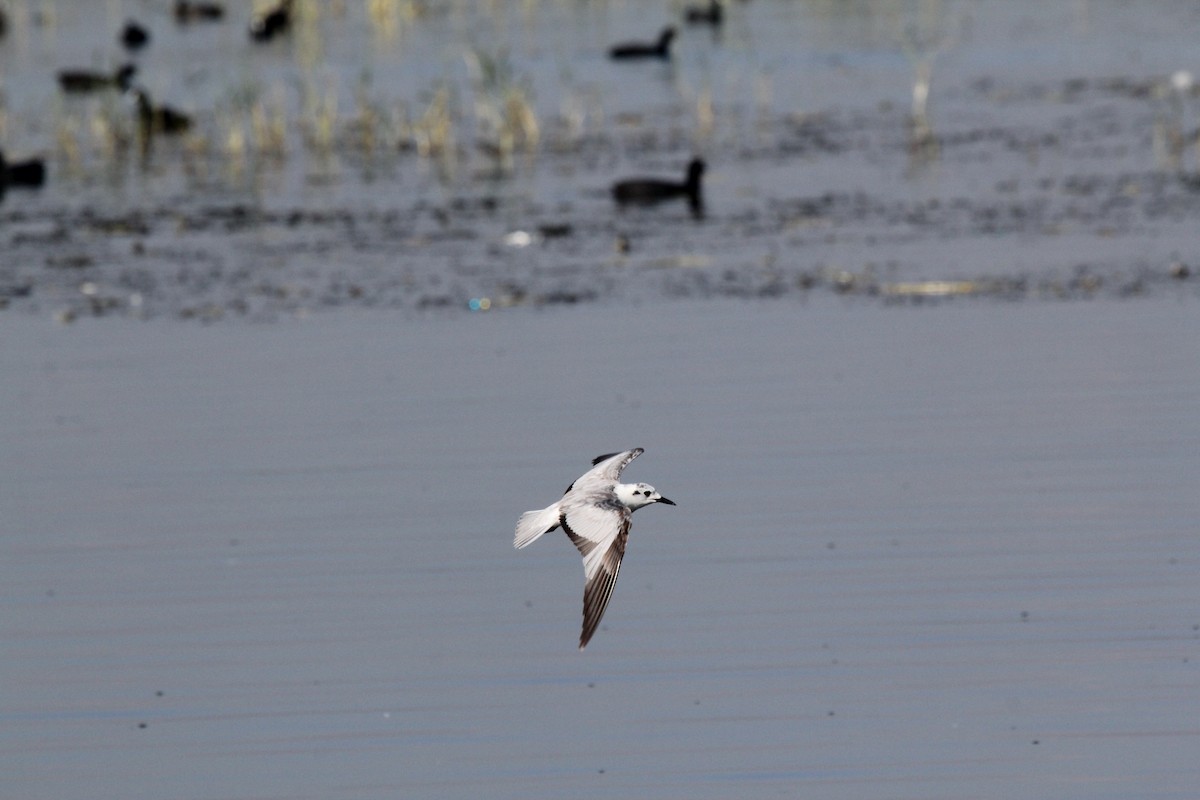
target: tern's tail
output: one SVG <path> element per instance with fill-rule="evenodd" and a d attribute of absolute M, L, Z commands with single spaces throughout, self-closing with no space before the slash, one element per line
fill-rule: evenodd
<path fill-rule="evenodd" d="M 558 504 L 556 503 L 544 509 L 528 511 L 521 516 L 517 524 L 514 541 L 514 548 L 521 549 L 535 541 L 544 534 L 554 530 L 559 525 L 559 513 Z"/>

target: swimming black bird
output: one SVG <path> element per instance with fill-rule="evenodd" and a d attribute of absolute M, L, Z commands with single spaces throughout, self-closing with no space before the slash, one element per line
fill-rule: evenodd
<path fill-rule="evenodd" d="M 251 38 L 258 42 L 268 42 L 277 35 L 286 31 L 290 26 L 293 0 L 280 0 L 279 4 L 264 15 L 256 18 L 251 22 L 250 29 Z"/>
<path fill-rule="evenodd" d="M 137 104 L 137 110 L 139 122 L 143 136 L 158 134 L 170 135 L 184 133 L 192 127 L 192 120 L 190 116 L 167 106 L 155 106 L 146 92 L 141 89 L 133 89 Z"/>
<path fill-rule="evenodd" d="M 677 32 L 674 27 L 666 27 L 661 33 L 658 41 L 654 44 L 639 42 L 629 42 L 616 45 L 611 48 L 609 52 L 610 58 L 617 60 L 655 58 L 670 59 L 670 45 Z"/>
<path fill-rule="evenodd" d="M 21 187 L 36 188 L 44 185 L 46 173 L 44 161 L 40 159 L 31 159 L 26 161 L 11 163 L 7 162 L 2 152 L 0 152 L 0 191 L 8 187 Z"/>
<path fill-rule="evenodd" d="M 698 6 L 690 6 L 685 9 L 684 19 L 688 24 L 707 24 L 715 27 L 721 25 L 723 21 L 723 8 L 720 0 L 710 0 L 708 7 Z"/>
<path fill-rule="evenodd" d="M 706 167 L 704 161 L 695 157 L 689 164 L 687 171 L 686 178 L 682 183 L 650 178 L 638 178 L 623 180 L 613 185 L 612 192 L 615 201 L 620 205 L 650 205 L 676 198 L 686 198 L 695 213 L 702 209 L 701 179 Z"/>
<path fill-rule="evenodd" d="M 187 24 L 194 21 L 217 21 L 224 17 L 224 7 L 216 3 L 208 2 L 192 2 L 188 0 L 176 0 L 174 11 L 176 21 L 181 24 Z"/>
<path fill-rule="evenodd" d="M 148 44 L 150 36 L 148 31 L 138 23 L 132 20 L 127 22 L 120 36 L 120 41 L 128 50 L 136 50 L 141 48 Z"/>
<path fill-rule="evenodd" d="M 62 70 L 58 73 L 57 78 L 62 90 L 69 93 L 83 93 L 112 88 L 116 88 L 123 91 L 128 89 L 137 71 L 136 65 L 129 63 L 123 65 L 114 73 L 102 73 L 79 69 Z"/>

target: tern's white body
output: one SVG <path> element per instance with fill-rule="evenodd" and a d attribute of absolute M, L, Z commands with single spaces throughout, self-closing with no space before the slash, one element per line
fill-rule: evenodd
<path fill-rule="evenodd" d="M 520 550 L 545 534 L 561 526 L 582 555 L 585 574 L 583 625 L 579 648 L 583 649 L 593 635 L 608 604 L 619 570 L 629 532 L 632 512 L 646 505 L 657 503 L 674 504 L 646 483 L 624 484 L 619 482 L 620 473 L 630 462 L 644 452 L 641 447 L 623 452 L 601 456 L 593 461 L 594 467 L 570 485 L 559 501 L 546 508 L 523 513 L 517 525 L 513 545 Z"/>

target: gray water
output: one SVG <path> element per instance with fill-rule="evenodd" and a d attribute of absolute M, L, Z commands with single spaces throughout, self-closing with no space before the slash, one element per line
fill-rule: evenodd
<path fill-rule="evenodd" d="M 0 42 L 1 142 L 8 156 L 45 155 L 48 186 L 0 198 L 0 796 L 53 800 L 472 798 L 1193 798 L 1200 780 L 1200 456 L 1200 381 L 1193 92 L 1170 89 L 1171 73 L 1194 68 L 1194 3 L 730 2 L 724 31 L 682 30 L 674 64 L 617 68 L 604 48 L 679 18 L 682 3 L 307 3 L 290 39 L 251 49 L 240 8 L 222 25 L 176 29 L 164 3 L 9 1 L 10 34 Z M 679 503 L 638 511 L 614 600 L 587 651 L 577 651 L 583 578 L 577 552 L 557 533 L 518 553 L 510 545 L 519 513 L 548 504 L 600 453 L 645 446 L 627 472 Z M 131 15 L 153 27 L 141 78 L 155 96 L 197 114 L 197 129 L 182 141 L 125 142 L 129 111 L 120 98 L 62 99 L 53 70 L 115 62 L 115 31 Z M 542 124 L 539 143 L 499 158 L 479 105 L 491 97 L 469 67 L 481 55 L 507 67 Z M 614 210 L 606 188 L 618 174 L 677 174 L 694 153 L 709 161 L 704 218 L 672 204 L 636 214 Z M 449 87 L 455 146 L 440 154 L 416 152 L 398 120 L 425 112 L 438 88 Z M 914 141 L 910 92 L 921 60 L 933 63 L 927 140 Z M 280 152 L 253 141 L 254 114 L 288 121 Z M 363 141 L 364 109 L 378 110 L 371 145 Z"/>
<path fill-rule="evenodd" d="M 1200 378 L 1195 311 L 1185 305 L 1100 302 L 923 310 L 788 304 L 672 303 L 617 311 L 593 308 L 404 323 L 376 311 L 270 326 L 162 327 L 149 337 L 144 323 L 90 322 L 65 330 L 26 320 L 6 323 L 0 427 L 4 458 L 2 767 L 4 794 L 30 798 L 685 797 L 940 797 L 1185 798 L 1195 794 L 1200 626 L 1196 546 Z M 576 651 L 583 575 L 573 546 L 556 534 L 519 553 L 510 547 L 516 516 L 551 501 L 598 453 L 633 445 L 648 449 L 626 475 L 653 483 L 679 505 L 639 511 L 614 601 L 588 650 Z"/>

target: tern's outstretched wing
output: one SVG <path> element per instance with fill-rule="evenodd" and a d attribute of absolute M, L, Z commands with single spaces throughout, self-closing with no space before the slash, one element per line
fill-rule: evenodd
<path fill-rule="evenodd" d="M 630 528 L 631 512 L 615 500 L 611 503 L 575 505 L 565 510 L 560 519 L 562 527 L 582 555 L 586 581 L 583 606 L 583 624 L 579 648 L 584 648 L 596 630 L 608 604 L 618 576 Z"/>
<path fill-rule="evenodd" d="M 627 451 L 599 456 L 593 460 L 593 468 L 576 480 L 567 491 L 576 490 L 583 493 L 610 490 L 612 485 L 618 481 L 621 473 L 628 464 L 644 452 L 644 448 L 635 448 Z"/>

